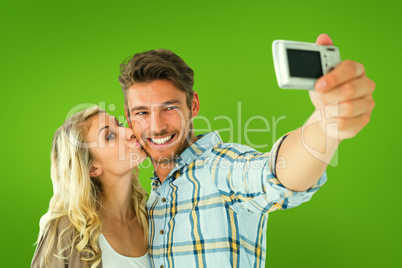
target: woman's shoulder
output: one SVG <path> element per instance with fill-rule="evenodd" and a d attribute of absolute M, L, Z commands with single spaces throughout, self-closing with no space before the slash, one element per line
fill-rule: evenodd
<path fill-rule="evenodd" d="M 59 217 L 53 217 L 48 214 L 50 213 L 45 213 L 41 218 L 39 222 L 39 226 L 42 232 L 43 231 L 44 232 L 50 230 L 59 230 L 57 231 L 63 230 L 72 226 L 71 222 L 67 215 Z"/>
<path fill-rule="evenodd" d="M 80 260 L 81 255 L 72 244 L 74 240 L 74 229 L 68 217 L 64 216 L 47 222 L 46 215 L 41 218 L 41 234 L 32 260 L 31 267 L 37 268 L 54 267 L 65 267 L 66 263 L 70 267 L 85 267 Z M 46 252 L 48 257 L 46 262 L 45 258 Z M 54 255 L 60 256 L 58 258 Z"/>
<path fill-rule="evenodd" d="M 71 235 L 71 238 L 74 234 L 75 229 L 71 223 L 70 219 L 66 216 L 64 216 L 57 219 L 57 221 L 53 224 L 55 224 L 54 228 L 56 228 L 57 232 L 58 233 L 67 232 L 66 234 L 66 238 L 70 238 Z"/>
<path fill-rule="evenodd" d="M 54 237 L 53 241 L 55 245 L 60 244 L 64 247 L 70 243 L 72 243 L 73 238 L 74 234 L 74 228 L 71 223 L 71 222 L 67 216 L 62 216 L 62 217 L 50 220 L 45 218 L 49 216 L 44 215 L 40 221 L 40 227 L 42 236 L 40 240 L 48 240 L 53 237 Z"/>

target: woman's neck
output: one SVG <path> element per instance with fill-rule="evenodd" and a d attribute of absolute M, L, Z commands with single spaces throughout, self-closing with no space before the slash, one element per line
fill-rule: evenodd
<path fill-rule="evenodd" d="M 102 182 L 102 201 L 104 209 L 103 210 L 104 220 L 107 220 L 115 222 L 118 221 L 124 225 L 134 218 L 134 213 L 132 205 L 132 172 L 126 175 L 117 177 L 115 176 L 109 176 L 101 178 Z"/>

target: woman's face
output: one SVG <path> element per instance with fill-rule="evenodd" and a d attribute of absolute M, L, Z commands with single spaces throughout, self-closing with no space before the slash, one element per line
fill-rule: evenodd
<path fill-rule="evenodd" d="M 146 159 L 147 155 L 135 138 L 132 129 L 121 126 L 115 117 L 111 116 L 104 112 L 102 112 L 89 119 L 90 121 L 90 128 L 87 135 L 86 140 L 89 145 L 90 151 L 94 157 L 94 162 L 93 167 L 91 170 L 91 176 L 97 177 L 103 174 L 103 176 L 121 176 L 133 172 L 133 169 Z"/>

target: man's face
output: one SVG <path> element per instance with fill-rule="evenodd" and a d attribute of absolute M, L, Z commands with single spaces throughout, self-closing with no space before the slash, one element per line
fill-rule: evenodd
<path fill-rule="evenodd" d="M 192 118 L 198 114 L 199 108 L 199 101 L 196 92 L 192 102 L 192 109 L 190 110 L 186 103 L 186 94 L 177 88 L 173 83 L 168 80 L 155 80 L 149 83 L 139 83 L 131 86 L 126 94 L 128 107 L 125 108 L 129 110 L 131 123 L 135 135 L 144 149 L 155 163 L 168 163 L 174 161 L 175 157 L 188 147 L 191 142 L 193 137 Z"/>

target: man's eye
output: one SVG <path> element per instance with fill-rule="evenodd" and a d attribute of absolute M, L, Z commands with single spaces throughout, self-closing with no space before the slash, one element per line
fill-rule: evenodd
<path fill-rule="evenodd" d="M 148 113 L 146 112 L 139 112 L 134 115 L 144 115 Z"/>
<path fill-rule="evenodd" d="M 177 106 L 170 106 L 165 109 L 167 110 L 172 110 L 178 108 Z"/>
<path fill-rule="evenodd" d="M 115 138 L 115 132 L 114 134 L 113 132 L 109 134 L 106 139 L 108 141 L 114 138 Z"/>

